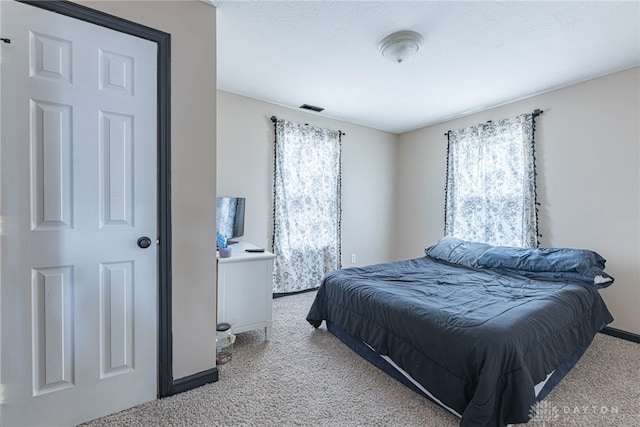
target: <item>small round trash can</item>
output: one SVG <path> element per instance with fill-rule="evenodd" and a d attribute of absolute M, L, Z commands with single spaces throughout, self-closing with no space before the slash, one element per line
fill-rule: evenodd
<path fill-rule="evenodd" d="M 232 332 L 230 323 L 217 323 L 216 342 L 216 365 L 222 365 L 231 361 L 233 349 L 233 344 L 235 341 L 235 336 Z"/>

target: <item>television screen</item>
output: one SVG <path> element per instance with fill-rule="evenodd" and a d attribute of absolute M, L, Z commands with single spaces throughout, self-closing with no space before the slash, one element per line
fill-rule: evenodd
<path fill-rule="evenodd" d="M 244 232 L 245 198 L 237 197 L 217 197 L 217 215 L 216 219 L 217 233 L 225 236 L 229 239 L 235 238 L 243 236 Z"/>

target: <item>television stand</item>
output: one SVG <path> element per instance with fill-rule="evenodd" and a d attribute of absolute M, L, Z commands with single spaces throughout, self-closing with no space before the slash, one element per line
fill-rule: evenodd
<path fill-rule="evenodd" d="M 232 325 L 233 334 L 258 329 L 265 329 L 265 340 L 270 340 L 272 329 L 273 270 L 273 262 L 275 255 L 269 252 L 246 252 L 245 249 L 257 249 L 257 247 L 246 242 L 239 242 L 230 257 L 224 258 L 217 257 L 217 323 L 226 322 Z"/>

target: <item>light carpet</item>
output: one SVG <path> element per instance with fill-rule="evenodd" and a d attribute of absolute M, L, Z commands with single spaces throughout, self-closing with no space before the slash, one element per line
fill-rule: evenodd
<path fill-rule="evenodd" d="M 219 367 L 219 381 L 181 394 L 147 403 L 91 422 L 84 426 L 342 426 L 424 426 L 443 427 L 459 425 L 459 419 L 407 388 L 367 362 L 327 331 L 324 325 L 316 331 L 304 320 L 316 292 L 310 292 L 274 299 L 273 304 L 273 336 L 267 343 L 263 330 L 238 334 L 231 363 Z M 640 426 L 640 345 L 598 333 L 595 340 L 575 367 L 540 405 L 535 416 L 526 426 Z"/>

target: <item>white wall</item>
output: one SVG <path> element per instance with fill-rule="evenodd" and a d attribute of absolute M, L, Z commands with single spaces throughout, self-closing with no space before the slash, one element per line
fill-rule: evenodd
<path fill-rule="evenodd" d="M 194 0 L 169 1 L 78 1 L 83 5 L 166 32 L 171 34 L 171 101 L 172 127 L 171 132 L 172 239 L 173 375 L 177 379 L 215 367 L 215 309 L 216 305 L 215 282 L 215 226 L 216 150 L 216 9 L 200 1 Z"/>
<path fill-rule="evenodd" d="M 245 235 L 238 239 L 271 249 L 274 128 L 270 116 L 297 122 L 344 131 L 346 135 L 342 139 L 342 262 L 344 267 L 370 264 L 388 261 L 392 256 L 392 249 L 389 243 L 393 240 L 395 206 L 390 202 L 394 197 L 396 135 L 331 119 L 301 110 L 289 108 L 225 92 L 218 91 L 217 195 L 246 197 Z M 357 254 L 357 263 L 351 264 L 351 253 Z"/>
<path fill-rule="evenodd" d="M 396 233 L 402 243 L 394 250 L 397 258 L 413 257 L 443 236 L 444 220 L 443 209 L 446 166 L 446 131 L 532 111 L 538 107 L 545 112 L 537 119 L 536 138 L 540 231 L 542 235 L 541 246 L 586 248 L 597 251 L 607 259 L 607 271 L 616 278 L 615 284 L 601 292 L 616 321 L 610 326 L 638 334 L 640 328 L 640 67 L 621 72 L 543 94 L 513 103 L 404 134 L 399 137 L 396 170 L 396 204 L 401 207 L 397 212 Z"/>

